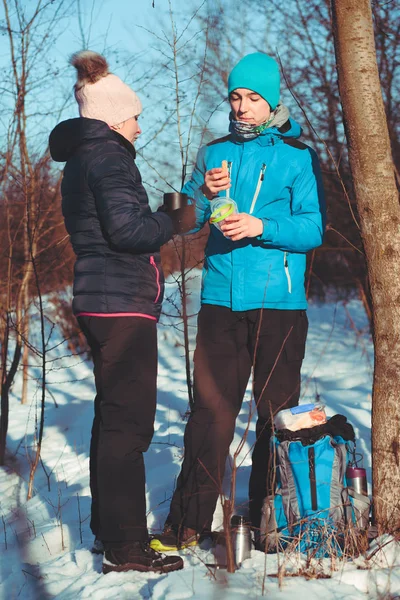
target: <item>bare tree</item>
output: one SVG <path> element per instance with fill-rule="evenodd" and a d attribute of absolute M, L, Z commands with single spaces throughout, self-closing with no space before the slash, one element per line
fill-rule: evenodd
<path fill-rule="evenodd" d="M 400 261 L 400 207 L 391 148 L 378 71 L 370 0 L 332 0 L 334 38 L 341 99 L 353 182 L 367 262 L 373 307 L 375 358 L 372 417 L 373 480 L 373 495 L 376 520 L 382 530 L 392 530 L 400 528 L 400 444 L 398 391 L 400 386 Z"/>
<path fill-rule="evenodd" d="M 179 191 L 185 182 L 205 126 L 198 114 L 199 106 L 204 83 L 208 41 L 208 29 L 207 24 L 199 29 L 197 18 L 206 3 L 202 0 L 195 6 L 188 8 L 181 20 L 182 25 L 178 26 L 174 13 L 173 2 L 168 0 L 168 12 L 169 24 L 162 28 L 161 33 L 147 31 L 155 38 L 162 65 L 163 75 L 158 74 L 161 97 L 168 98 L 166 116 L 163 122 L 158 125 L 156 134 L 151 139 L 152 144 L 157 143 L 159 147 L 158 155 L 146 158 L 147 143 L 139 150 L 139 154 L 162 182 L 165 191 L 172 189 Z M 190 352 L 188 298 L 187 282 L 192 269 L 202 265 L 205 235 L 201 233 L 189 238 L 175 238 L 162 249 L 162 255 L 164 271 L 174 276 L 180 293 L 180 306 L 173 307 L 182 329 L 187 389 L 190 409 L 193 405 L 193 397 Z"/>
<path fill-rule="evenodd" d="M 6 241 L 4 258 L 6 285 L 1 297 L 3 312 L 1 323 L 1 355 L 2 363 L 0 445 L 0 462 L 4 464 L 9 407 L 9 395 L 23 351 L 23 385 L 22 402 L 27 401 L 28 363 L 31 348 L 29 343 L 30 309 L 33 299 L 37 298 L 41 328 L 41 347 L 36 350 L 41 362 L 41 394 L 39 423 L 35 455 L 31 463 L 31 482 L 39 461 L 41 444 L 43 435 L 46 379 L 46 346 L 44 316 L 42 299 L 43 289 L 43 259 L 49 258 L 48 252 L 61 244 L 62 237 L 54 241 L 54 234 L 64 236 L 65 232 L 61 230 L 61 215 L 55 216 L 54 197 L 58 195 L 58 184 L 49 174 L 49 159 L 45 146 L 41 149 L 28 141 L 34 130 L 30 126 L 30 121 L 42 122 L 43 115 L 31 110 L 35 103 L 30 101 L 33 97 L 48 117 L 52 111 L 51 107 L 45 112 L 46 100 L 42 103 L 35 94 L 40 80 L 40 91 L 46 92 L 46 86 L 54 82 L 56 67 L 50 67 L 47 56 L 58 26 L 68 10 L 67 2 L 62 1 L 55 7 L 51 1 L 44 2 L 40 0 L 24 8 L 18 0 L 3 0 L 4 20 L 1 24 L 8 41 L 11 68 L 3 73 L 3 95 L 5 99 L 5 115 L 10 115 L 6 131 L 1 132 L 7 144 L 6 150 L 0 157 L 2 172 L 0 187 L 2 195 L 1 212 L 6 215 L 5 226 L 1 233 Z M 30 485 L 29 496 L 33 492 Z"/>

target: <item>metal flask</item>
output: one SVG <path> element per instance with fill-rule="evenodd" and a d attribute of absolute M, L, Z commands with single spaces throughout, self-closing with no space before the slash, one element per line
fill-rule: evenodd
<path fill-rule="evenodd" d="M 348 487 L 354 489 L 354 491 L 361 495 L 368 496 L 368 491 L 366 473 L 366 469 L 359 467 L 354 467 L 348 466 L 346 472 L 346 478 Z"/>
<path fill-rule="evenodd" d="M 251 540 L 250 528 L 244 516 L 234 515 L 231 520 L 233 549 L 236 567 L 239 568 L 244 560 L 250 558 L 252 545 Z"/>

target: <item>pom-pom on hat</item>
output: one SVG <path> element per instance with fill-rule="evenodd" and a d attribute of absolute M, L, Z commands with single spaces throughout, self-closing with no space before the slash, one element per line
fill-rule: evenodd
<path fill-rule="evenodd" d="M 104 121 L 110 126 L 119 124 L 141 113 L 142 107 L 140 100 L 135 92 L 118 77 L 110 73 L 106 59 L 101 55 L 91 51 L 85 50 L 72 55 L 70 62 L 77 70 L 78 79 L 75 85 L 75 97 L 78 103 L 80 116 Z"/>
<path fill-rule="evenodd" d="M 280 77 L 278 64 L 274 59 L 266 54 L 257 52 L 244 56 L 236 65 L 232 70 L 228 79 L 228 95 L 234 90 L 240 88 L 250 89 L 263 97 L 268 103 L 273 111 L 278 106 L 280 95 Z"/>

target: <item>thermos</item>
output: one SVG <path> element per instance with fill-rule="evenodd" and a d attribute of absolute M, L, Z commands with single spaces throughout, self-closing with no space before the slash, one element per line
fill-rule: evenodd
<path fill-rule="evenodd" d="M 354 467 L 348 466 L 346 470 L 346 478 L 348 487 L 354 489 L 355 492 L 362 495 L 368 496 L 368 490 L 366 474 L 366 469 L 359 467 Z"/>
<path fill-rule="evenodd" d="M 251 557 L 251 549 L 252 545 L 251 540 L 250 528 L 244 516 L 234 515 L 231 520 L 233 549 L 236 566 L 239 568 L 244 560 Z"/>

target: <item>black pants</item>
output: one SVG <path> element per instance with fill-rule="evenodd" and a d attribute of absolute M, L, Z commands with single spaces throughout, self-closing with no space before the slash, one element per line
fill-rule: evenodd
<path fill-rule="evenodd" d="M 295 406 L 298 402 L 300 390 L 300 371 L 304 353 L 308 322 L 305 311 L 299 310 L 288 311 L 264 309 L 234 312 L 227 308 L 213 305 L 203 305 L 198 316 L 198 330 L 196 348 L 194 356 L 194 409 L 189 418 L 184 435 L 185 456 L 171 504 L 168 521 L 175 525 L 184 525 L 200 532 L 211 527 L 213 514 L 221 487 L 227 455 L 234 434 L 236 418 L 240 410 L 252 367 L 253 372 L 254 397 L 257 408 L 256 442 L 252 456 L 252 469 L 249 486 L 250 516 L 254 526 L 259 527 L 262 503 L 267 493 L 268 466 L 272 416 L 281 409 Z"/>
<path fill-rule="evenodd" d="M 146 520 L 145 477 L 143 454 L 148 448 L 153 435 L 156 404 L 157 349 L 156 321 L 139 317 L 85 317 L 77 318 L 92 351 L 96 386 L 95 413 L 92 430 L 90 453 L 90 482 L 92 497 L 91 530 L 100 540 L 112 542 L 147 540 L 148 536 Z"/>

